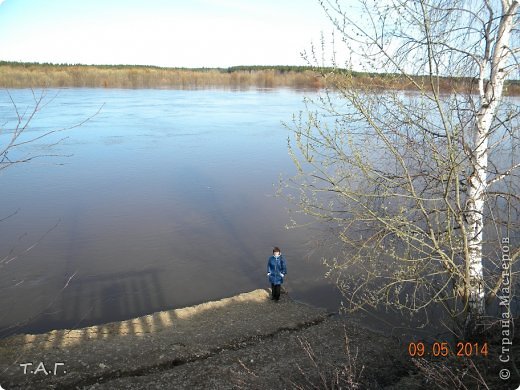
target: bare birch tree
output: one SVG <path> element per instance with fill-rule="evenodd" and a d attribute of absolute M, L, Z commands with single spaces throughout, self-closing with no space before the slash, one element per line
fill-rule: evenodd
<path fill-rule="evenodd" d="M 508 79 L 519 78 L 518 0 L 388 0 L 380 2 L 361 0 L 355 4 L 329 1 L 321 3 L 335 28 L 331 46 L 322 42 L 321 53 L 315 48 L 303 55 L 320 72 L 330 87 L 308 106 L 307 112 L 296 117 L 291 128 L 295 134 L 288 148 L 299 172 L 291 181 L 299 194 L 290 197 L 301 206 L 301 211 L 329 224 L 342 244 L 343 255 L 325 260 L 352 310 L 364 305 L 386 304 L 395 308 L 427 314 L 432 305 L 444 308 L 467 331 L 474 328 L 503 282 L 499 251 L 501 237 L 518 237 L 519 108 L 517 98 L 503 98 Z M 325 54 L 329 46 L 332 70 L 325 67 Z M 514 263 L 520 254 L 518 246 L 511 256 Z M 339 55 L 346 53 L 348 60 L 338 63 Z M 362 77 L 353 70 L 368 72 Z"/>

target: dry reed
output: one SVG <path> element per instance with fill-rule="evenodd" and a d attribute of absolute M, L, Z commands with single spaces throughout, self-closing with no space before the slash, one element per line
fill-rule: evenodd
<path fill-rule="evenodd" d="M 130 88 L 179 88 L 183 89 L 219 87 L 240 88 L 258 87 L 263 88 L 288 87 L 295 88 L 319 88 L 323 87 L 322 81 L 318 75 L 310 70 L 284 72 L 273 69 L 228 71 L 217 69 L 198 70 L 148 67 L 104 67 L 80 65 L 76 66 L 57 66 L 35 65 L 22 66 L 0 65 L 0 86 L 6 88 L 16 88 L 79 87 Z"/>
<path fill-rule="evenodd" d="M 190 89 L 215 88 L 247 89 L 252 87 L 261 88 L 287 87 L 297 89 L 320 89 L 326 86 L 335 86 L 373 90 L 417 90 L 417 86 L 408 79 L 395 75 L 360 73 L 350 73 L 345 71 L 320 73 L 312 68 L 284 66 L 272 67 L 257 66 L 228 68 L 202 68 L 196 69 L 135 66 L 56 65 L 45 64 L 0 62 L 0 88 L 45 88 L 68 87 L 117 88 L 167 88 Z M 442 78 L 438 80 L 440 91 L 447 92 L 469 90 L 475 91 L 476 83 L 469 79 Z M 520 95 L 520 82 L 516 81 L 506 83 L 505 95 Z M 429 89 L 427 78 L 415 77 L 413 80 Z"/>

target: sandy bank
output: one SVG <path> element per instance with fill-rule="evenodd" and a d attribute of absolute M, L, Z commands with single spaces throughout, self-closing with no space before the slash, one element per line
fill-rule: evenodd
<path fill-rule="evenodd" d="M 7 389 L 20 388 L 70 388 L 87 386 L 100 382 L 106 382 L 111 379 L 145 374 L 204 358 L 223 350 L 237 348 L 241 345 L 286 329 L 298 329 L 322 321 L 326 316 L 325 311 L 289 300 L 286 295 L 279 303 L 271 302 L 267 290 L 256 290 L 229 298 L 185 308 L 161 312 L 121 322 L 117 322 L 73 330 L 57 330 L 37 335 L 18 335 L 0 341 L 0 385 Z"/>
<path fill-rule="evenodd" d="M 59 330 L 37 335 L 17 335 L 0 341 L 0 384 L 5 390 L 20 389 L 270 389 L 296 388 L 296 384 L 318 383 L 321 372 L 331 376 L 336 368 L 348 366 L 363 376 L 365 383 L 375 383 L 383 389 L 406 389 L 409 378 L 402 347 L 397 341 L 366 329 L 356 322 L 328 314 L 323 310 L 294 301 L 284 294 L 280 302 L 270 301 L 268 290 L 256 290 L 232 297 L 185 308 L 166 311 L 128 320 L 73 330 Z M 350 354 L 345 349 L 345 336 L 350 340 Z M 309 351 L 315 360 L 310 359 Z"/>

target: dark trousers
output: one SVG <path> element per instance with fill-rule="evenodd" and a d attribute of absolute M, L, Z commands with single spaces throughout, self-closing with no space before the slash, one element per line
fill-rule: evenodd
<path fill-rule="evenodd" d="M 280 297 L 280 293 L 281 285 L 279 284 L 271 284 L 272 290 L 272 299 L 278 301 Z"/>

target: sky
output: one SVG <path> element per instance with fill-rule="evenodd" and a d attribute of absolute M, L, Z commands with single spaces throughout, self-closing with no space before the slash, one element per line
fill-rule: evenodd
<path fill-rule="evenodd" d="M 0 0 L 0 60 L 8 61 L 97 64 L 129 64 L 183 67 L 224 67 L 240 65 L 305 65 L 300 52 L 310 49 L 312 42 L 319 45 L 321 32 L 331 35 L 332 27 L 317 0 L 86 0 Z"/>

